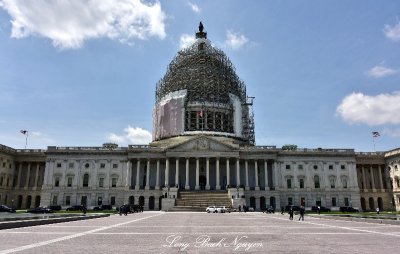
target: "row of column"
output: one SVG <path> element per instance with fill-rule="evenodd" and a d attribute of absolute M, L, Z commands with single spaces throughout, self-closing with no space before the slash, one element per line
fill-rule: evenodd
<path fill-rule="evenodd" d="M 370 179 L 367 179 L 366 173 L 366 169 L 364 165 L 362 165 L 361 168 L 362 177 L 363 185 L 363 189 L 368 189 L 368 184 L 367 180 L 370 180 L 371 185 L 371 189 L 375 190 L 377 189 L 375 185 L 375 174 L 372 166 L 371 164 L 369 168 L 370 170 Z M 379 189 L 384 189 L 383 179 L 382 174 L 382 169 L 380 164 L 378 167 L 378 169 Z"/>
<path fill-rule="evenodd" d="M 28 163 L 27 173 L 26 177 L 25 182 L 22 182 L 22 177 L 23 165 L 21 162 L 19 165 L 18 171 L 18 175 L 16 183 L 17 187 L 23 187 L 24 189 L 28 189 L 29 187 L 29 182 L 31 175 L 32 167 L 32 163 Z M 35 179 L 33 188 L 40 187 L 39 185 L 38 187 L 39 182 L 40 164 L 41 163 L 36 163 Z M 22 184 L 20 183 L 23 183 L 23 186 L 21 186 Z"/>
<path fill-rule="evenodd" d="M 200 165 L 199 158 L 195 158 L 196 160 L 195 176 L 196 178 L 195 191 L 200 189 L 199 177 L 200 179 Z M 216 158 L 216 189 L 219 190 L 221 189 L 220 180 L 220 158 Z M 165 179 L 164 186 L 170 186 L 169 179 L 170 163 L 170 159 L 166 157 L 165 162 Z M 210 191 L 210 158 L 206 158 L 206 183 L 205 188 Z M 140 189 L 140 179 L 141 159 L 138 159 L 136 165 L 137 168 L 136 173 L 136 178 L 135 189 Z M 185 182 L 185 189 L 190 190 L 189 179 L 189 162 L 190 158 L 185 158 L 186 161 L 185 166 L 186 173 Z M 160 159 L 157 159 L 156 170 L 156 180 L 155 189 L 160 189 Z M 258 174 L 258 160 L 254 160 L 255 178 L 255 190 L 260 190 Z M 236 160 L 236 185 L 239 186 L 241 185 L 240 173 L 240 160 L 238 157 Z M 147 159 L 146 172 L 146 180 L 145 189 L 150 189 L 149 181 L 150 177 L 150 159 Z M 226 157 L 226 168 L 227 186 L 231 185 L 230 176 L 230 159 Z M 250 189 L 249 183 L 248 160 L 245 160 L 245 188 Z M 268 185 L 268 171 L 267 160 L 264 160 L 264 180 L 266 188 L 273 187 Z M 179 158 L 176 157 L 175 184 L 179 183 Z M 273 165 L 272 175 L 273 174 L 273 183 L 276 183 L 276 161 Z M 130 179 L 130 174 L 128 174 L 128 178 Z"/>

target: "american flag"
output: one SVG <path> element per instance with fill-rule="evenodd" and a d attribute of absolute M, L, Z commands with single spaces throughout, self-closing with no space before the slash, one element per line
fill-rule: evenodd
<path fill-rule="evenodd" d="M 23 135 L 27 135 L 28 131 L 26 130 L 22 130 L 20 131 Z"/>
<path fill-rule="evenodd" d="M 371 133 L 373 134 L 372 135 L 375 139 L 375 137 L 379 137 L 380 135 L 380 133 L 375 131 Z"/>

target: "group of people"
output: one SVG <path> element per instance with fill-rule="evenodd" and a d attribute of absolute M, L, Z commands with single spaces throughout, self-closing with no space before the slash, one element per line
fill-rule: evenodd
<path fill-rule="evenodd" d="M 120 215 L 124 214 L 125 216 L 129 213 L 139 212 L 143 212 L 143 208 L 144 209 L 142 205 L 135 205 L 123 204 L 123 205 L 119 207 L 119 215 Z"/>
<path fill-rule="evenodd" d="M 243 208 L 240 204 L 238 207 L 238 211 L 241 212 L 242 212 L 242 208 L 244 213 L 245 211 L 245 213 L 248 211 L 248 207 L 245 205 L 243 205 Z"/>
<path fill-rule="evenodd" d="M 305 209 L 304 205 L 303 207 L 302 205 L 299 210 L 299 219 L 297 220 L 301 220 L 304 221 Z M 289 220 L 293 220 L 294 214 L 294 212 L 293 207 L 290 207 L 288 211 L 289 216 Z M 282 216 L 284 213 L 284 209 L 285 211 L 284 207 L 281 207 L 281 212 Z"/>

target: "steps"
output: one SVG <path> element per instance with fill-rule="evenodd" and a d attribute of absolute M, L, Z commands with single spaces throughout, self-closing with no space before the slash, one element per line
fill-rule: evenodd
<path fill-rule="evenodd" d="M 205 211 L 206 207 L 211 206 L 223 206 L 227 207 L 231 206 L 231 200 L 229 196 L 227 191 L 180 191 L 176 200 L 175 207 L 168 211 Z"/>

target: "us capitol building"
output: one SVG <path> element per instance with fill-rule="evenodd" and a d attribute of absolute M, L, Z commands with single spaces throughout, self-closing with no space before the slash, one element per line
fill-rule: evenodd
<path fill-rule="evenodd" d="M 295 146 L 256 146 L 252 105 L 254 97 L 247 96 L 245 83 L 236 75 L 233 65 L 222 51 L 212 46 L 201 23 L 195 41 L 190 47 L 179 51 L 168 67 L 165 76 L 156 84 L 155 103 L 153 111 L 153 140 L 150 144 L 119 147 L 114 144 L 105 144 L 100 147 L 61 147 L 49 146 L 46 150 L 32 149 L 16 149 L 0 144 L 0 203 L 21 209 L 39 206 L 60 205 L 65 208 L 72 205 L 83 204 L 89 208 L 106 203 L 116 206 L 126 203 L 143 205 L 145 210 L 196 210 L 205 211 L 204 207 L 211 205 L 247 205 L 259 211 L 270 205 L 278 208 L 285 205 L 324 206 L 337 210 L 341 206 L 350 206 L 365 210 L 400 210 L 400 148 L 384 152 L 356 152 L 352 149 L 300 149 Z"/>

